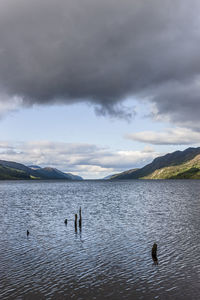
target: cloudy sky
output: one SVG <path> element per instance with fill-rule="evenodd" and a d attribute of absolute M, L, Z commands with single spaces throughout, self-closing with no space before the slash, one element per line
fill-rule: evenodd
<path fill-rule="evenodd" d="M 89 178 L 100 178 L 113 173 L 141 166 L 149 162 L 158 155 L 192 146 L 200 146 L 200 122 L 199 118 L 200 100 L 200 2 L 196 0 L 48 0 L 0 0 L 0 158 L 28 164 L 37 164 L 43 166 L 51 166 Z"/>

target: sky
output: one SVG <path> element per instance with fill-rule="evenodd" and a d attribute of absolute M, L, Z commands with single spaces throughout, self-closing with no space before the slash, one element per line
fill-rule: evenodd
<path fill-rule="evenodd" d="M 99 178 L 136 167 L 141 167 L 150 162 L 156 157 L 173 151 L 200 146 L 200 123 L 199 119 L 200 101 L 200 61 L 199 57 L 200 41 L 200 2 L 196 0 L 122 0 L 53 0 L 0 0 L 0 159 L 15 161 L 29 165 L 50 166 L 91 179 Z"/>

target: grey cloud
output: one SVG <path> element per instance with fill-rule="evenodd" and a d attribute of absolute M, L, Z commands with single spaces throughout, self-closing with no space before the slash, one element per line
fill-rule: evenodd
<path fill-rule="evenodd" d="M 113 104 L 105 103 L 102 105 L 96 105 L 95 107 L 95 111 L 97 115 L 102 115 L 106 116 L 107 115 L 116 117 L 119 119 L 125 119 L 128 121 L 129 121 L 133 118 L 132 117 L 136 115 L 135 109 L 133 108 L 127 107 L 121 104 Z"/>
<path fill-rule="evenodd" d="M 89 0 L 28 0 L 1 0 L 0 5 L 0 83 L 1 91 L 11 97 L 15 96 L 20 97 L 23 105 L 61 103 L 67 104 L 84 101 L 95 106 L 98 113 L 130 118 L 132 114 L 119 105 L 126 98 L 131 95 L 139 99 L 148 99 L 157 105 L 158 114 L 168 114 L 173 122 L 190 121 L 198 118 L 196 111 L 200 109 L 199 95 L 195 91 L 199 90 L 195 83 L 200 73 L 199 49 L 200 41 L 200 25 L 199 16 L 200 4 L 198 0 L 147 0 L 103 0 L 99 1 Z"/>
<path fill-rule="evenodd" d="M 172 83 L 160 88 L 157 92 L 153 99 L 157 105 L 158 115 L 160 112 L 160 119 L 162 118 L 162 114 L 168 115 L 173 122 L 182 125 L 184 128 L 184 124 L 194 128 L 196 127 L 199 128 L 200 126 L 199 118 L 200 100 L 200 76 L 195 78 L 191 81 L 181 83 Z M 190 121 L 190 124 L 186 123 Z"/>

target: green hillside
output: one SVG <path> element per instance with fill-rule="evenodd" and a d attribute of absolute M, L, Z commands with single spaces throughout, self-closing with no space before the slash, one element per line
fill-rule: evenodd
<path fill-rule="evenodd" d="M 25 172 L 21 170 L 14 169 L 9 167 L 5 167 L 1 165 L 0 166 L 0 180 L 6 180 L 13 179 L 11 180 L 26 179 L 31 179 L 30 175 L 29 175 Z"/>
<path fill-rule="evenodd" d="M 142 177 L 142 179 L 200 179 L 200 155 L 197 155 L 195 158 L 187 162 L 176 166 L 172 166 L 159 169 L 155 171 L 151 174 L 147 176 Z"/>
<path fill-rule="evenodd" d="M 200 179 L 200 147 L 196 148 L 189 148 L 183 151 L 178 151 L 164 155 L 155 159 L 149 164 L 139 169 L 132 169 L 115 175 L 110 178 L 111 180 L 140 179 Z"/>

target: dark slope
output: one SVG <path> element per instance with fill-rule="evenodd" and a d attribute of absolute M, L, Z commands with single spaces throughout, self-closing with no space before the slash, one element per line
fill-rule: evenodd
<path fill-rule="evenodd" d="M 48 168 L 41 168 L 37 166 L 37 168 L 35 168 L 35 166 L 28 167 L 22 164 L 14 162 L 8 161 L 0 160 L 0 179 L 49 179 L 56 180 L 54 179 L 75 180 L 81 180 L 83 179 L 79 176 L 74 175 L 70 173 L 65 173 L 58 170 L 54 168 L 46 167 Z"/>
<path fill-rule="evenodd" d="M 81 180 L 83 179 L 79 176 L 74 175 L 69 173 L 64 173 L 57 169 L 56 168 L 46 167 L 47 168 L 42 168 L 35 170 L 35 171 L 39 177 L 47 179 L 57 179 L 74 180 Z"/>
<path fill-rule="evenodd" d="M 6 167 L 8 169 L 10 168 L 11 169 L 24 172 L 27 176 L 31 178 L 31 176 L 36 177 L 38 176 L 35 170 L 32 169 L 22 164 L 10 161 L 0 160 L 0 166 Z"/>
<path fill-rule="evenodd" d="M 14 169 L 1 165 L 0 166 L 0 180 L 17 179 L 30 179 L 30 176 L 25 172 L 20 170 Z"/>

